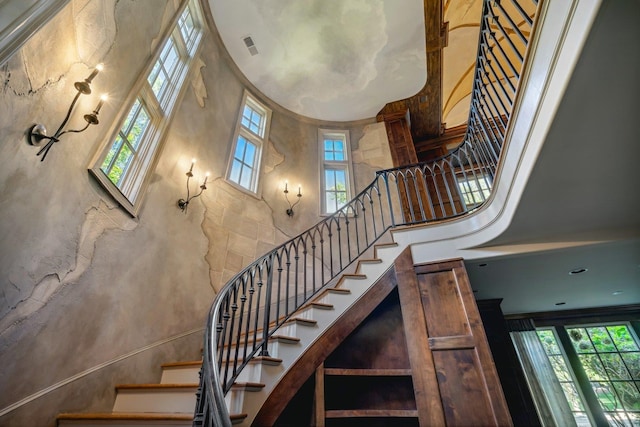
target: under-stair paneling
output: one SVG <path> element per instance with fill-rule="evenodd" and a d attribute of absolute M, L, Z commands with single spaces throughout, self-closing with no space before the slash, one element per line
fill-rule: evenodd
<path fill-rule="evenodd" d="M 399 290 L 405 325 L 414 325 L 407 333 L 411 362 L 416 387 L 421 387 L 424 392 L 416 388 L 416 401 L 421 417 L 421 425 L 468 426 L 472 425 L 495 426 L 508 426 L 512 423 L 483 327 L 462 260 L 414 266 L 409 248 L 401 254 L 396 263 Z"/>

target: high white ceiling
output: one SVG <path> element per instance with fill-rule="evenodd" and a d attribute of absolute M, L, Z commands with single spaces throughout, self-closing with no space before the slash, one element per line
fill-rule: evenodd
<path fill-rule="evenodd" d="M 349 121 L 374 117 L 386 103 L 412 96 L 424 86 L 427 79 L 423 0 L 209 0 L 215 24 L 228 52 L 245 77 L 273 101 L 295 113 L 315 119 L 331 121 Z M 248 35 L 252 39 L 259 54 L 251 55 L 243 40 Z"/>

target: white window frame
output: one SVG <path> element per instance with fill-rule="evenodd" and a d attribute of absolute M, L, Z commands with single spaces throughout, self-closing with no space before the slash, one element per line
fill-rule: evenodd
<path fill-rule="evenodd" d="M 327 190 L 325 181 L 326 176 L 325 171 L 328 169 L 339 169 L 344 171 L 346 175 L 346 202 L 348 203 L 352 198 L 354 193 L 353 176 L 353 170 L 351 158 L 351 152 L 349 130 L 323 129 L 318 129 L 318 138 L 320 177 L 319 181 L 320 185 L 320 206 L 321 210 L 320 215 L 325 216 L 331 215 L 337 211 L 329 211 L 326 201 L 326 194 Z M 344 161 L 329 160 L 325 160 L 325 151 L 324 147 L 325 139 L 333 139 L 331 140 L 342 139 L 344 146 Z"/>
<path fill-rule="evenodd" d="M 231 185 L 241 191 L 256 197 L 260 197 L 261 193 L 261 185 L 260 174 L 261 174 L 264 149 L 269 136 L 272 111 L 259 101 L 245 89 L 239 111 L 228 160 L 227 169 L 225 180 Z M 248 188 L 232 179 L 232 175 L 234 164 L 236 151 L 240 137 L 255 146 L 255 152 L 253 162 L 251 165 L 252 171 Z M 253 132 L 250 128 L 243 125 L 243 114 L 246 106 L 259 113 L 263 119 L 257 133 Z"/>
<path fill-rule="evenodd" d="M 89 169 L 92 174 L 126 211 L 135 217 L 139 214 L 143 198 L 163 147 L 168 129 L 176 109 L 186 91 L 189 74 L 197 56 L 205 30 L 204 20 L 198 0 L 183 0 L 174 17 L 164 34 L 163 42 L 158 44 L 151 61 L 139 76 L 136 83 L 108 134 L 109 136 L 98 149 L 91 162 Z M 137 100 L 149 115 L 149 122 L 137 146 L 137 150 L 120 181 L 116 185 L 101 169 L 111 150 L 117 143 L 117 138 Z M 173 73 L 168 76 L 167 85 L 158 100 L 148 80 L 157 64 L 164 65 L 159 59 L 165 47 L 171 38 L 178 53 L 178 61 Z M 190 40 L 184 40 L 179 23 L 188 7 L 195 29 Z"/>

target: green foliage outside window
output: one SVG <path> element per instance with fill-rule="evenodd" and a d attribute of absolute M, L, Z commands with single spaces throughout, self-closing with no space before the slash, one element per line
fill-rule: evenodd
<path fill-rule="evenodd" d="M 584 372 L 604 414 L 611 425 L 620 426 L 640 426 L 640 349 L 627 324 L 605 325 L 565 328 L 580 363 L 580 367 Z M 578 395 L 567 394 L 567 384 L 571 381 L 566 364 L 560 350 L 559 344 L 551 330 L 539 330 L 538 335 L 559 380 L 563 386 L 570 405 L 575 412 L 582 404 Z"/>

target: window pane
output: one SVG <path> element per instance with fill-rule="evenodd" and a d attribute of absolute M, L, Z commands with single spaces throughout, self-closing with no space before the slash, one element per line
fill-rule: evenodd
<path fill-rule="evenodd" d="M 604 352 L 617 351 L 610 336 L 606 328 L 602 327 L 593 327 L 587 328 L 587 332 L 588 332 L 592 342 L 598 352 Z"/>
<path fill-rule="evenodd" d="M 263 130 L 264 115 L 254 109 L 249 105 L 245 105 L 243 111 L 241 122 L 242 126 L 249 130 L 253 133 L 261 137 L 263 136 Z"/>
<path fill-rule="evenodd" d="M 180 30 L 182 36 L 186 46 L 190 49 L 193 42 L 196 34 L 195 27 L 191 12 L 190 6 L 187 6 L 180 18 L 178 23 Z"/>
<path fill-rule="evenodd" d="M 629 411 L 640 411 L 640 395 L 638 392 L 637 385 L 633 383 L 635 382 L 629 381 L 623 382 L 614 382 L 613 384 L 618 397 L 622 404 L 624 408 Z"/>
<path fill-rule="evenodd" d="M 167 41 L 158 60 L 154 66 L 153 71 L 149 76 L 148 80 L 153 92 L 158 100 L 162 100 L 167 92 L 173 78 L 175 78 L 176 72 L 179 62 L 179 55 L 173 37 L 170 37 Z"/>
<path fill-rule="evenodd" d="M 247 189 L 251 189 L 251 183 L 252 169 L 249 167 L 243 167 L 242 170 L 241 174 L 241 178 L 239 184 L 243 187 Z"/>
<path fill-rule="evenodd" d="M 346 173 L 344 170 L 336 169 L 325 169 L 325 204 L 327 212 L 330 213 L 334 212 L 341 208 L 347 201 L 347 186 Z"/>
<path fill-rule="evenodd" d="M 110 178 L 114 183 L 119 184 L 129 165 L 133 157 L 133 154 L 130 148 L 127 144 L 124 144 L 111 171 Z"/>
<path fill-rule="evenodd" d="M 344 142 L 342 140 L 328 139 L 324 139 L 324 159 L 328 161 L 345 161 L 346 159 Z"/>
<path fill-rule="evenodd" d="M 246 149 L 244 159 L 245 164 L 254 165 L 255 154 L 256 148 L 254 144 L 248 143 Z"/>
<path fill-rule="evenodd" d="M 141 109 L 140 113 L 136 119 L 133 127 L 131 131 L 127 137 L 127 139 L 131 144 L 134 149 L 137 149 L 144 134 L 149 124 L 149 117 L 145 109 Z"/>
<path fill-rule="evenodd" d="M 640 352 L 635 352 L 633 353 L 622 353 L 622 357 L 627 367 L 630 372 L 630 374 L 633 379 L 640 380 Z"/>
<path fill-rule="evenodd" d="M 138 116 L 139 112 L 142 107 L 141 104 L 140 99 L 136 99 L 135 103 L 134 104 L 128 114 L 121 128 L 124 132 L 126 135 L 129 131 L 129 128 L 133 120 Z"/>
<path fill-rule="evenodd" d="M 240 175 L 242 167 L 242 163 L 241 163 L 235 159 L 232 164 L 231 172 L 230 176 L 230 180 L 237 183 L 240 181 Z"/>
<path fill-rule="evenodd" d="M 627 327 L 624 325 L 617 325 L 615 326 L 608 326 L 607 330 L 612 338 L 619 351 L 635 351 L 639 350 L 638 346 L 632 338 Z"/>
<path fill-rule="evenodd" d="M 565 382 L 561 384 L 565 395 L 572 411 L 584 411 L 584 408 L 582 402 L 574 384 Z"/>
<path fill-rule="evenodd" d="M 258 147 L 250 141 L 245 138 L 240 134 L 238 137 L 229 179 L 234 182 L 249 190 L 253 190 L 254 172 L 255 174 Z"/>
<path fill-rule="evenodd" d="M 121 147 L 123 142 L 122 136 L 119 135 L 116 139 L 114 143 L 111 147 L 109 151 L 102 164 L 101 169 L 105 174 L 109 174 L 110 165 L 114 158 L 114 157 Z"/>
<path fill-rule="evenodd" d="M 595 351 L 587 333 L 585 328 L 571 328 L 567 330 L 573 345 L 577 353 L 594 353 Z"/>
<path fill-rule="evenodd" d="M 547 354 L 552 355 L 561 354 L 555 338 L 552 331 L 548 330 L 542 330 L 537 332 L 540 339 Z"/>

